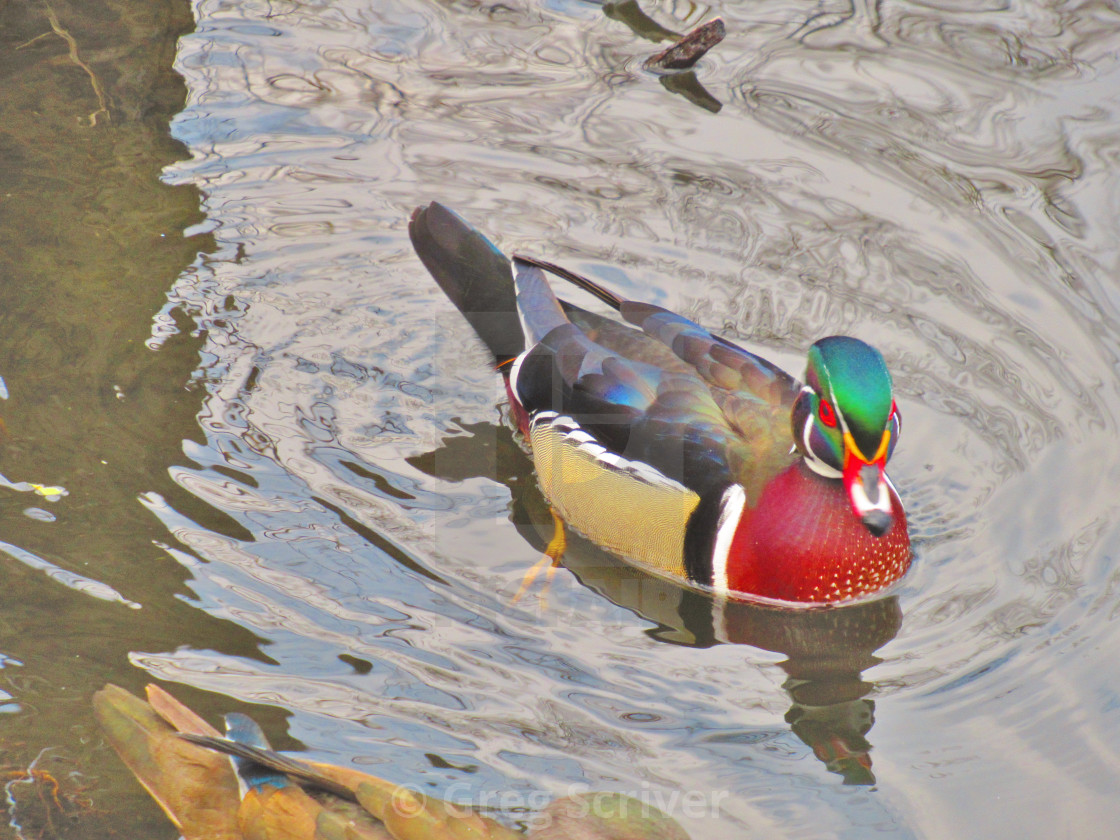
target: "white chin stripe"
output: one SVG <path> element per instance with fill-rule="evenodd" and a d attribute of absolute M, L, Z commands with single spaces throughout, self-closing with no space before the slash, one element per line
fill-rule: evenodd
<path fill-rule="evenodd" d="M 892 511 L 891 496 L 885 477 L 880 477 L 878 484 L 878 502 L 873 504 L 866 494 L 862 482 L 857 481 L 853 483 L 851 493 L 852 502 L 861 516 L 874 511 L 879 511 L 891 515 Z"/>
<path fill-rule="evenodd" d="M 884 473 L 882 477 L 887 486 L 889 490 L 893 495 L 897 496 L 897 490 L 887 475 Z M 900 498 L 899 505 L 900 510 L 903 510 L 902 504 Z"/>
<path fill-rule="evenodd" d="M 842 472 L 825 463 L 813 455 L 813 451 L 810 445 L 810 437 L 813 421 L 809 416 L 802 429 L 803 461 L 812 471 L 823 477 L 834 479 L 842 477 Z"/>
<path fill-rule="evenodd" d="M 727 571 L 729 555 L 734 537 L 746 505 L 746 497 L 744 489 L 739 484 L 733 484 L 725 490 L 722 498 L 712 558 L 712 586 L 717 595 L 726 596 L 729 591 L 729 587 Z"/>
<path fill-rule="evenodd" d="M 806 466 L 820 476 L 831 479 L 840 479 L 844 476 L 841 471 L 834 468 L 823 462 L 806 454 L 802 459 Z"/>

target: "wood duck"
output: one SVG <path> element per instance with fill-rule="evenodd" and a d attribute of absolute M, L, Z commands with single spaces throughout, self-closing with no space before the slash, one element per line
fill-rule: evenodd
<path fill-rule="evenodd" d="M 159 686 L 148 685 L 146 702 L 117 686 L 107 685 L 93 696 L 95 713 L 111 745 L 187 840 L 527 840 L 525 835 L 470 810 L 355 770 L 292 758 L 272 751 L 260 729 L 247 715 L 226 715 L 226 737 Z M 616 793 L 598 793 L 559 798 L 534 817 L 528 840 L 689 840 L 678 823 L 648 804 Z"/>
<path fill-rule="evenodd" d="M 895 637 L 904 620 L 897 595 L 883 595 L 825 609 L 790 608 L 742 600 L 712 598 L 704 591 L 653 575 L 585 541 L 573 540 L 563 558 L 563 566 L 585 587 L 645 620 L 649 639 L 676 646 L 706 648 L 722 644 L 747 645 L 786 656 L 775 665 L 789 675 L 783 686 L 792 702 L 784 718 L 794 733 L 830 771 L 842 776 L 846 785 L 875 784 L 869 735 L 874 722 L 876 685 L 863 673 L 882 661 L 875 652 Z M 543 550 L 549 536 L 541 526 L 549 518 L 547 502 L 538 490 L 531 460 L 526 459 L 513 429 L 481 422 L 460 424 L 457 431 L 448 433 L 438 448 L 407 458 L 409 465 L 440 480 L 457 482 L 488 477 L 510 487 L 510 521 L 529 544 Z"/>
<path fill-rule="evenodd" d="M 888 369 L 879 351 L 846 335 L 823 338 L 810 346 L 804 385 L 758 356 L 659 306 L 620 298 L 595 282 L 549 263 L 516 254 L 512 261 L 454 212 L 435 202 L 414 211 L 408 231 L 422 263 L 488 347 L 504 380 L 516 423 L 530 446 L 538 480 L 558 519 L 556 544 L 562 546 L 560 523 L 566 523 L 609 551 L 662 576 L 713 590 L 719 596 L 805 604 L 835 603 L 871 595 L 898 580 L 909 567 L 911 555 L 905 513 L 885 470 L 901 430 Z M 621 321 L 603 317 L 555 297 L 544 271 L 570 281 L 618 311 Z"/>

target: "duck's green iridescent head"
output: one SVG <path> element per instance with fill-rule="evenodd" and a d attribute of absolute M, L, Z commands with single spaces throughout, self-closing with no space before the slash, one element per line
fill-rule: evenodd
<path fill-rule="evenodd" d="M 809 467 L 825 477 L 842 479 L 857 515 L 876 536 L 887 532 L 893 520 L 890 496 L 883 470 L 892 453 L 900 432 L 900 418 L 893 397 L 891 378 L 882 355 L 865 342 L 846 336 L 834 336 L 818 340 L 809 350 L 805 385 L 793 408 L 792 420 L 795 445 Z"/>

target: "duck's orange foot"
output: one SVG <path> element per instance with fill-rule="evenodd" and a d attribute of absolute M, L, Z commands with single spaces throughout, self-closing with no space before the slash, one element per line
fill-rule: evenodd
<path fill-rule="evenodd" d="M 523 597 L 544 569 L 545 579 L 539 598 L 541 609 L 547 609 L 547 595 L 556 571 L 561 566 L 561 559 L 566 549 L 566 538 L 563 521 L 554 509 L 550 508 L 554 526 L 554 533 L 542 556 L 524 575 L 520 587 L 510 602 L 517 603 Z"/>

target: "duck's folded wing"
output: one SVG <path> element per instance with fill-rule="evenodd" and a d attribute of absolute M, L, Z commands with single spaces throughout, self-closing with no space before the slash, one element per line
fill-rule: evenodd
<path fill-rule="evenodd" d="M 716 389 L 785 405 L 792 403 L 801 384 L 773 364 L 683 317 L 656 305 L 623 299 L 596 282 L 562 267 L 540 260 L 519 256 L 514 261 L 523 266 L 531 265 L 549 271 L 610 305 L 654 342 L 636 342 L 630 333 L 638 332 L 618 323 L 584 311 L 565 302 L 561 303 L 570 318 L 597 341 L 633 359 L 652 362 L 663 368 L 671 368 L 675 363 L 684 364 Z"/>
<path fill-rule="evenodd" d="M 669 349 L 709 384 L 724 391 L 761 399 L 774 404 L 790 405 L 801 385 L 795 379 L 770 362 L 714 334 L 686 318 L 652 304 L 627 301 L 621 304 L 620 314 L 646 334 Z"/>
<path fill-rule="evenodd" d="M 531 414 L 546 410 L 569 418 L 582 430 L 622 459 L 652 466 L 662 474 L 700 494 L 734 480 L 733 465 L 750 461 L 753 444 L 745 439 L 735 421 L 735 398 L 722 394 L 718 402 L 709 383 L 674 356 L 667 367 L 660 366 L 667 349 L 653 338 L 623 325 L 608 327 L 601 323 L 590 334 L 582 329 L 592 322 L 584 312 L 546 334 L 520 363 L 516 379 L 518 398 Z M 656 359 L 656 363 L 641 361 L 642 357 Z M 768 415 L 770 406 L 758 405 Z"/>
<path fill-rule="evenodd" d="M 549 411 L 570 418 L 579 428 L 625 461 L 648 465 L 700 495 L 736 481 L 749 490 L 788 462 L 788 410 L 799 384 L 774 365 L 714 335 L 685 318 L 653 305 L 618 300 L 619 310 L 635 327 L 557 301 L 539 268 L 515 258 L 519 307 L 527 335 L 534 345 L 519 365 L 515 383 L 520 401 L 530 412 Z"/>

